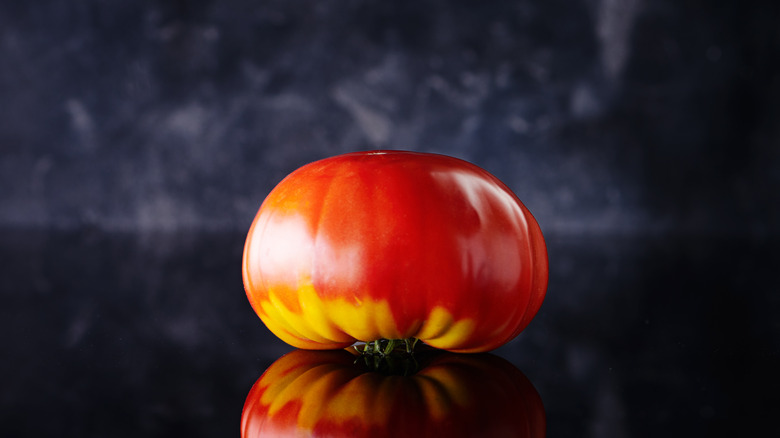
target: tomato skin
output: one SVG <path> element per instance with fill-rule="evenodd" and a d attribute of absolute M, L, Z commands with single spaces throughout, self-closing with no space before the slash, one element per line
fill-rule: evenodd
<path fill-rule="evenodd" d="M 273 333 L 294 347 L 310 349 L 338 349 L 360 341 L 416 337 L 433 347 L 459 352 L 483 352 L 499 347 L 519 334 L 536 314 L 546 293 L 548 274 L 546 246 L 539 226 L 529 211 L 505 185 L 487 171 L 465 161 L 441 155 L 396 151 L 375 151 L 346 154 L 314 162 L 295 170 L 274 188 L 262 204 L 249 231 L 243 255 L 243 279 L 247 295 L 254 310 Z"/>
<path fill-rule="evenodd" d="M 275 361 L 255 383 L 247 396 L 242 413 L 241 437 L 286 436 L 414 437 L 421 436 L 474 437 L 544 437 L 546 427 L 545 410 L 539 394 L 522 372 L 502 358 L 489 354 L 464 355 L 438 351 L 421 370 L 411 376 L 385 375 L 362 368 L 354 356 L 343 350 L 327 351 L 296 350 Z"/>

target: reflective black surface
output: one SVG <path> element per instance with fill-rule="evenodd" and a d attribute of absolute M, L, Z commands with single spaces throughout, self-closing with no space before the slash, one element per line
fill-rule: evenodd
<path fill-rule="evenodd" d="M 35 436 L 238 436 L 243 403 L 251 387 L 269 365 L 291 349 L 271 335 L 251 310 L 243 291 L 240 273 L 243 234 L 112 234 L 99 231 L 47 232 L 13 230 L 0 233 L 0 327 L 3 349 L 0 421 L 4 435 Z M 547 418 L 548 436 L 712 436 L 730 431 L 738 435 L 775 427 L 771 417 L 780 409 L 776 372 L 780 367 L 780 328 L 776 273 L 780 262 L 774 241 L 658 237 L 654 239 L 548 236 L 551 276 L 547 298 L 537 318 L 517 339 L 496 351 L 523 372 L 541 395 Z"/>

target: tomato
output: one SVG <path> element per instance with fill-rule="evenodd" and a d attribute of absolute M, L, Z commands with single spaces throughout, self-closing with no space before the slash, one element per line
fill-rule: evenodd
<path fill-rule="evenodd" d="M 427 437 L 434 436 L 457 437 L 544 437 L 546 426 L 545 413 L 541 398 L 529 380 L 512 364 L 492 354 L 465 355 L 438 351 L 421 370 L 411 376 L 387 375 L 370 371 L 345 350 L 325 351 L 296 350 L 275 361 L 256 382 L 248 394 L 242 413 L 241 438 L 269 436 Z"/>
<path fill-rule="evenodd" d="M 466 161 L 442 155 L 396 151 L 373 151 L 346 154 L 306 164 L 282 180 L 264 200 L 249 230 L 243 254 L 243 279 L 247 295 L 255 312 L 273 333 L 294 347 L 309 349 L 339 349 L 358 341 L 417 338 L 434 347 L 457 352 L 480 352 L 492 350 L 511 340 L 525 328 L 540 308 L 547 289 L 548 267 L 546 246 L 538 222 L 509 188 L 490 173 Z"/>

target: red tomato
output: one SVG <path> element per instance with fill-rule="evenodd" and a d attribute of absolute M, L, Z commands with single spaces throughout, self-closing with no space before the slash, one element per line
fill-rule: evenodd
<path fill-rule="evenodd" d="M 548 265 L 545 242 L 536 220 L 509 188 L 488 172 L 468 162 L 443 155 L 394 151 L 375 151 L 346 154 L 318 161 L 299 168 L 277 185 L 263 202 L 248 233 L 243 255 L 243 280 L 250 303 L 265 325 L 282 340 L 296 347 L 308 349 L 334 349 L 346 347 L 359 340 L 417 338 L 434 347 L 459 352 L 481 352 L 497 348 L 512 339 L 525 328 L 540 308 L 547 289 Z"/>
<path fill-rule="evenodd" d="M 295 350 L 273 363 L 255 383 L 247 397 L 242 413 L 241 438 L 256 438 L 264 436 L 349 437 L 544 437 L 546 426 L 545 413 L 541 398 L 529 380 L 509 362 L 491 354 L 467 355 L 440 352 L 432 358 L 429 364 L 411 376 L 387 375 L 369 371 L 355 363 L 355 357 L 343 350 L 331 351 Z"/>

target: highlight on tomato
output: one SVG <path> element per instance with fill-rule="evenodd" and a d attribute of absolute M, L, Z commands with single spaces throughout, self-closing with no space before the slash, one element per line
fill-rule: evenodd
<path fill-rule="evenodd" d="M 375 372 L 366 362 L 378 358 L 369 356 L 356 357 L 344 350 L 323 351 L 295 350 L 273 363 L 256 382 L 248 394 L 242 413 L 241 437 L 286 436 L 417 437 L 443 436 L 452 437 L 544 437 L 546 428 L 545 413 L 541 398 L 529 380 L 514 365 L 499 357 L 488 353 L 469 355 L 451 353 L 439 350 L 431 351 L 430 356 L 415 354 L 398 360 L 419 361 L 419 371 L 407 376 Z M 396 370 L 410 370 L 408 364 L 396 366 Z"/>
<path fill-rule="evenodd" d="M 537 314 L 546 293 L 548 277 L 547 249 L 540 227 L 530 212 L 509 188 L 486 170 L 460 159 L 436 154 L 395 151 L 367 151 L 336 156 L 305 165 L 284 178 L 267 196 L 256 215 L 247 236 L 243 256 L 243 279 L 247 297 L 258 316 L 273 333 L 292 346 L 307 349 L 342 349 L 358 341 L 369 342 L 386 339 L 416 339 L 434 347 L 455 352 L 485 352 L 496 348 L 515 338 Z"/>

